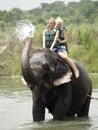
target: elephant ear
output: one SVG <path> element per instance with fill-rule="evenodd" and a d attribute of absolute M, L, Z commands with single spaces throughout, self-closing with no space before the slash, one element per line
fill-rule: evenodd
<path fill-rule="evenodd" d="M 59 86 L 59 85 L 67 83 L 71 81 L 72 73 L 71 71 L 68 71 L 66 75 L 64 75 L 61 77 L 55 80 L 53 83 L 55 86 Z"/>

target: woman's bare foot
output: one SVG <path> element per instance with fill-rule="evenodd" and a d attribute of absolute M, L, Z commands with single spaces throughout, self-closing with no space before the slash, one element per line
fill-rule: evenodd
<path fill-rule="evenodd" d="M 75 77 L 78 78 L 79 76 L 79 70 L 77 70 L 79 69 L 75 70 Z"/>

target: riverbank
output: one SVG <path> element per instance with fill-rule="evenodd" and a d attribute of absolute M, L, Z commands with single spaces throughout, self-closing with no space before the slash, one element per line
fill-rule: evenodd
<path fill-rule="evenodd" d="M 22 75 L 14 75 L 10 76 L 0 76 L 0 80 L 2 81 L 3 79 L 6 80 L 11 80 L 15 81 L 15 80 L 19 82 L 21 82 L 21 84 L 23 84 L 21 78 L 22 80 Z M 98 73 L 90 73 L 90 76 L 92 81 L 92 85 L 93 89 L 96 88 L 98 88 Z"/>

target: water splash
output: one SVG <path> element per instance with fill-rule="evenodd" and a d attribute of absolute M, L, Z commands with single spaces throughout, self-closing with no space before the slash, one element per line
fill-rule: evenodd
<path fill-rule="evenodd" d="M 17 24 L 16 33 L 19 38 L 19 39 L 23 41 L 27 36 L 32 37 L 34 36 L 35 28 L 35 26 L 27 20 L 21 20 L 23 21 L 19 21 Z"/>

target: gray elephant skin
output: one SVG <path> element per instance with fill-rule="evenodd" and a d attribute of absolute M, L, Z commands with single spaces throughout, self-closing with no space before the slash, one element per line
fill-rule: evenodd
<path fill-rule="evenodd" d="M 92 94 L 92 83 L 89 74 L 83 65 L 76 61 L 74 61 L 76 65 L 79 70 L 80 76 L 76 79 L 73 72 L 67 63 L 66 63 L 59 58 L 58 55 L 47 49 L 38 50 L 32 53 L 30 53 L 30 43 L 25 43 L 22 54 L 22 58 L 21 65 L 22 74 L 26 82 L 32 93 L 33 106 L 32 109 L 33 120 L 36 121 L 40 121 L 45 120 L 45 108 L 47 108 L 52 115 L 54 120 L 65 120 L 71 117 L 76 117 L 74 116 L 83 117 L 88 117 L 89 113 L 90 101 L 92 100 L 87 96 Z M 56 86 L 52 83 L 57 79 L 58 79 L 64 75 L 66 75 L 68 71 L 72 71 L 72 74 L 71 81 L 60 85 Z"/>

